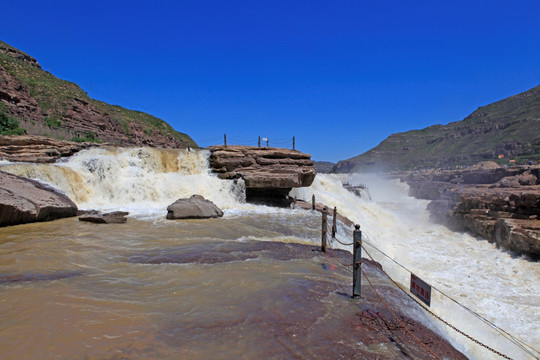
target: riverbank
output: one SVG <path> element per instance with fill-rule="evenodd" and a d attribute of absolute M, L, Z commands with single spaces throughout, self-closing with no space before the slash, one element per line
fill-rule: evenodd
<path fill-rule="evenodd" d="M 466 231 L 484 238 L 502 248 L 518 254 L 524 254 L 535 260 L 540 259 L 540 166 L 528 166 L 500 167 L 494 163 L 484 163 L 475 168 L 454 170 L 430 170 L 392 174 L 410 186 L 409 195 L 421 199 L 432 200 L 428 206 L 432 219 L 447 226 L 454 231 Z"/>

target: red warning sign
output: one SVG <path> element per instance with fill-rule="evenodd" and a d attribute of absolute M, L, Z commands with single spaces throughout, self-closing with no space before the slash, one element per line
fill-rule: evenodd
<path fill-rule="evenodd" d="M 425 282 L 415 275 L 411 273 L 410 287 L 410 291 L 428 306 L 430 306 L 431 292 L 431 286 Z"/>

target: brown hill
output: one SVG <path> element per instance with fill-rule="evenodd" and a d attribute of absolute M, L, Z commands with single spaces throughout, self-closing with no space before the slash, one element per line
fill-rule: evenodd
<path fill-rule="evenodd" d="M 65 140 L 105 142 L 123 146 L 145 146 L 179 148 L 198 146 L 188 135 L 176 131 L 164 121 L 146 113 L 131 110 L 92 99 L 76 84 L 56 78 L 51 73 L 44 71 L 33 57 L 5 43 L 0 41 L 0 134 L 9 135 L 42 135 Z"/>
<path fill-rule="evenodd" d="M 333 169 L 334 172 L 373 171 L 378 170 L 410 170 L 418 168 L 451 167 L 458 165 L 471 165 L 482 161 L 493 160 L 503 163 L 510 159 L 523 163 L 540 160 L 540 85 L 525 92 L 479 108 L 463 120 L 443 125 L 434 125 L 421 130 L 415 130 L 391 135 L 376 147 L 356 157 L 339 162 Z M 502 160 L 497 157 L 503 155 Z"/>

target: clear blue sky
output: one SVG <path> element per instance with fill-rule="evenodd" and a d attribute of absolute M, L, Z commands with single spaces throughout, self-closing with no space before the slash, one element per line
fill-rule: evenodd
<path fill-rule="evenodd" d="M 256 143 L 257 136 L 268 137 L 271 145 L 287 145 L 295 135 L 298 149 L 311 154 L 314 160 L 339 161 L 358 155 L 377 145 L 393 133 L 461 120 L 478 107 L 527 90 L 540 84 L 540 1 L 455 0 L 287 1 L 158 1 L 82 0 L 54 1 L 4 0 L 1 5 L 0 35 L 2 40 L 34 56 L 43 67 L 58 77 L 77 83 L 93 98 L 152 114 L 167 121 L 177 130 L 189 134 L 202 146 L 221 143 L 225 132 L 230 143 Z"/>

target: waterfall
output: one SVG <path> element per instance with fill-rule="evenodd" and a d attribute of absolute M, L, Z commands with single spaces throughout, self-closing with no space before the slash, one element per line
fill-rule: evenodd
<path fill-rule="evenodd" d="M 63 161 L 52 164 L 11 164 L 2 166 L 2 170 L 18 175 L 44 182 L 65 193 L 82 209 L 119 210 L 126 210 L 136 214 L 162 213 L 167 206 L 179 198 L 185 198 L 195 194 L 200 194 L 220 207 L 226 209 L 241 207 L 245 200 L 243 181 L 225 181 L 210 173 L 208 163 L 209 151 L 196 151 L 148 148 L 110 148 L 92 148 L 81 152 Z"/>
<path fill-rule="evenodd" d="M 318 174 L 311 187 L 294 189 L 290 195 L 309 201 L 314 193 L 317 201 L 331 207 L 337 207 L 339 213 L 360 224 L 364 239 L 424 280 L 503 329 L 530 344 L 540 344 L 540 326 L 537 321 L 540 270 L 538 264 L 497 249 L 494 245 L 466 234 L 453 232 L 444 227 L 430 222 L 426 207 L 428 202 L 408 197 L 406 184 L 373 176 Z M 292 222 L 291 210 L 270 208 L 245 203 L 245 190 L 243 181 L 222 180 L 210 172 L 208 164 L 209 152 L 165 149 L 100 147 L 86 150 L 55 164 L 0 163 L 0 168 L 5 171 L 47 183 L 68 195 L 81 209 L 126 210 L 133 216 L 143 218 L 164 218 L 167 206 L 179 198 L 200 194 L 225 210 L 225 217 L 233 218 L 240 213 L 268 213 L 274 222 Z M 471 321 L 471 315 L 446 297 L 437 293 L 432 296 L 432 310 L 467 333 L 515 358 L 523 358 L 508 341 L 478 320 Z M 455 346 L 473 358 L 495 359 L 492 354 L 479 348 L 452 330 L 442 325 L 436 330 L 452 341 Z M 368 250 L 403 287 L 408 287 L 409 274 L 366 244 Z M 342 183 L 365 184 L 369 190 L 369 195 L 364 193 L 359 197 L 344 188 Z M 352 230 L 340 224 L 337 235 L 347 242 L 351 240 Z M 257 229 L 261 223 L 254 223 L 249 229 Z M 349 250 L 351 247 L 336 245 Z"/>
<path fill-rule="evenodd" d="M 372 175 L 324 175 L 318 175 L 311 187 L 292 190 L 292 195 L 308 201 L 314 193 L 317 202 L 323 203 L 329 207 L 337 207 L 338 212 L 360 225 L 364 239 L 427 282 L 494 324 L 527 343 L 532 345 L 540 343 L 540 325 L 535 321 L 538 317 L 540 286 L 540 268 L 537 263 L 524 258 L 516 258 L 492 244 L 464 233 L 453 232 L 443 226 L 431 222 L 426 207 L 429 201 L 413 199 L 407 195 L 408 185 Z M 483 342 L 514 358 L 530 358 L 498 332 L 494 331 L 483 322 L 442 294 L 435 292 L 432 296 L 432 310 L 462 330 Z M 477 346 L 456 332 L 441 324 L 439 331 L 447 338 L 452 339 L 454 346 L 474 358 L 495 359 L 499 357 Z M 410 274 L 367 244 L 366 248 L 392 277 L 405 288 L 409 287 Z M 351 184 L 366 184 L 373 200 L 356 196 L 342 187 L 343 182 Z M 352 232 L 348 230 L 337 234 L 352 242 Z M 350 246 L 334 245 L 351 250 Z"/>

